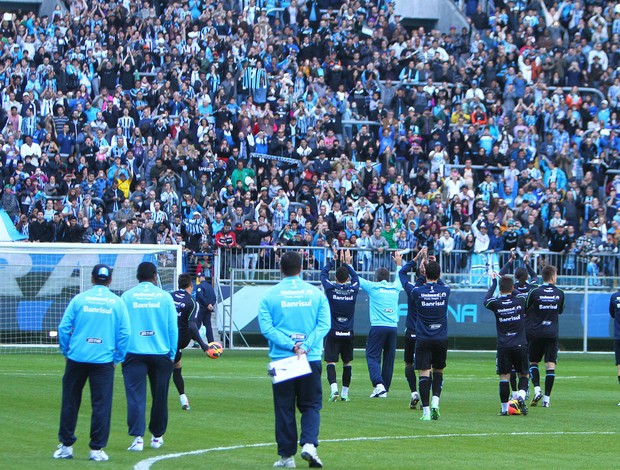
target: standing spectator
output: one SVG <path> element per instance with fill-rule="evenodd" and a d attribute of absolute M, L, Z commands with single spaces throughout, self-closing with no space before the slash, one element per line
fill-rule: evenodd
<path fill-rule="evenodd" d="M 386 251 L 389 247 L 389 243 L 382 234 L 381 228 L 378 227 L 374 229 L 373 235 L 370 239 L 370 245 L 373 250 L 373 259 L 372 268 L 377 270 L 385 265 L 386 259 Z"/>
<path fill-rule="evenodd" d="M 167 402 L 170 378 L 173 370 L 173 361 L 177 351 L 178 335 L 177 314 L 173 300 L 170 294 L 157 287 L 158 274 L 156 265 L 149 262 L 141 262 L 137 268 L 136 276 L 139 284 L 123 294 L 122 298 L 128 308 L 132 331 L 127 356 L 123 364 L 123 374 L 126 392 L 128 432 L 134 439 L 128 450 L 139 452 L 143 450 L 143 438 L 146 428 L 145 414 L 146 410 L 146 397 L 147 375 L 151 386 L 152 402 L 150 417 L 149 429 L 152 434 L 151 447 L 157 449 L 164 445 L 163 436 L 167 428 L 168 416 L 168 407 Z"/>
<path fill-rule="evenodd" d="M 221 231 L 217 232 L 215 236 L 215 245 L 220 249 L 221 265 L 222 272 L 223 277 L 228 278 L 230 274 L 229 271 L 231 268 L 236 267 L 236 263 L 235 263 L 237 255 L 236 250 L 237 245 L 236 233 L 231 228 L 231 222 L 227 220 L 226 221 Z"/>
<path fill-rule="evenodd" d="M 359 269 L 363 272 L 368 272 L 372 270 L 372 261 L 373 255 L 371 250 L 372 248 L 372 242 L 367 230 L 361 230 L 360 237 L 356 241 L 356 245 L 359 249 L 358 253 L 358 257 Z"/>
<path fill-rule="evenodd" d="M 322 467 L 322 463 L 317 453 L 321 406 L 322 402 L 321 363 L 322 342 L 330 328 L 329 304 L 324 294 L 318 289 L 300 278 L 302 260 L 298 252 L 290 251 L 283 254 L 280 261 L 280 268 L 283 278 L 278 284 L 267 291 L 259 305 L 258 318 L 261 331 L 269 343 L 270 351 L 269 356 L 274 361 L 297 355 L 307 355 L 312 373 L 273 385 L 276 439 L 280 458 L 273 466 L 278 467 L 294 467 L 298 436 L 295 414 L 296 405 L 302 414 L 302 427 L 299 443 L 302 447 L 301 457 L 309 462 L 311 467 Z M 301 301 L 298 292 L 304 292 Z"/>
<path fill-rule="evenodd" d="M 90 460 L 99 461 L 107 461 L 108 457 L 103 448 L 107 445 L 110 429 L 115 365 L 124 360 L 128 349 L 130 334 L 130 323 L 125 305 L 120 298 L 108 289 L 112 279 L 112 271 L 107 265 L 99 264 L 92 269 L 91 278 L 93 288 L 74 297 L 68 305 L 58 328 L 60 349 L 66 359 L 65 373 L 63 379 L 62 405 L 59 434 L 60 445 L 54 455 L 55 459 L 69 459 L 73 457 L 73 445 L 76 441 L 75 430 L 82 397 L 82 391 L 88 379 L 90 383 L 92 407 L 90 453 Z"/>

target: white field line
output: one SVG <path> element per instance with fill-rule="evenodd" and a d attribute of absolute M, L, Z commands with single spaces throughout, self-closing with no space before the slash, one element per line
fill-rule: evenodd
<path fill-rule="evenodd" d="M 396 440 L 430 439 L 441 438 L 479 438 L 503 436 L 544 436 L 591 435 L 615 435 L 619 433 L 612 431 L 583 431 L 567 432 L 557 431 L 555 432 L 523 432 L 501 433 L 480 433 L 460 434 L 456 433 L 448 434 L 422 435 L 396 436 L 360 437 L 332 439 L 321 439 L 320 442 L 333 442 L 331 443 L 346 442 L 375 441 Z M 149 470 L 156 463 L 163 460 L 173 459 L 187 456 L 198 455 L 214 452 L 227 451 L 252 448 L 275 446 L 275 443 L 257 443 L 255 444 L 249 444 L 218 447 L 185 452 L 175 453 L 162 455 L 145 459 L 139 462 L 134 466 L 134 470 Z"/>

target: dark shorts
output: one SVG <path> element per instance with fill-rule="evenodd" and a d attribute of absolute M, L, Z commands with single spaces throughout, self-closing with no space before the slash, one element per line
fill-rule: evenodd
<path fill-rule="evenodd" d="M 179 332 L 179 336 L 177 348 L 177 352 L 174 359 L 174 364 L 180 361 L 182 357 L 182 350 L 188 346 L 191 341 L 191 332 Z"/>
<path fill-rule="evenodd" d="M 415 369 L 419 370 L 438 369 L 444 369 L 446 366 L 447 353 L 448 347 L 448 340 L 422 340 L 418 339 L 416 342 L 415 351 Z"/>
<path fill-rule="evenodd" d="M 407 364 L 414 364 L 414 359 L 416 344 L 416 333 L 408 329 L 407 329 L 405 333 L 404 358 L 404 362 Z"/>
<path fill-rule="evenodd" d="M 529 361 L 533 363 L 537 363 L 541 362 L 544 356 L 546 362 L 557 363 L 559 344 L 558 338 L 532 338 L 528 345 Z"/>
<path fill-rule="evenodd" d="M 620 365 L 620 340 L 616 340 L 614 341 L 615 361 L 616 365 Z"/>
<path fill-rule="evenodd" d="M 326 337 L 324 345 L 324 361 L 330 363 L 337 363 L 340 356 L 344 364 L 351 362 L 353 359 L 353 332 L 350 333 L 350 336 L 337 336 L 331 331 Z"/>
<path fill-rule="evenodd" d="M 501 348 L 497 350 L 497 355 L 496 362 L 498 375 L 509 374 L 514 369 L 518 373 L 527 374 L 529 369 L 527 348 L 523 347 L 514 347 L 512 348 Z"/>

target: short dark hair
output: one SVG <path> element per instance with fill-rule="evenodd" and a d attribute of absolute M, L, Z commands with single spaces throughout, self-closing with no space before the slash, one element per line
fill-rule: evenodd
<path fill-rule="evenodd" d="M 190 275 L 186 273 L 184 273 L 178 276 L 178 285 L 180 289 L 185 289 L 188 287 L 192 285 L 192 279 Z"/>
<path fill-rule="evenodd" d="M 526 268 L 520 267 L 515 270 L 514 276 L 516 280 L 520 282 L 524 282 L 527 280 L 528 276 L 528 272 Z"/>
<path fill-rule="evenodd" d="M 427 279 L 431 281 L 435 281 L 439 279 L 440 277 L 441 272 L 439 264 L 435 261 L 429 261 L 425 266 L 426 275 Z"/>
<path fill-rule="evenodd" d="M 555 266 L 551 265 L 546 265 L 542 270 L 542 277 L 543 281 L 547 283 L 551 281 L 553 277 L 557 274 L 557 270 Z"/>
<path fill-rule="evenodd" d="M 157 272 L 157 267 L 153 263 L 149 262 L 143 262 L 138 265 L 136 277 L 139 282 L 152 281 L 155 276 L 156 276 Z"/>
<path fill-rule="evenodd" d="M 340 266 L 336 271 L 336 280 L 340 283 L 342 284 L 346 282 L 349 278 L 349 274 L 348 269 L 344 266 Z"/>
<path fill-rule="evenodd" d="M 295 251 L 286 251 L 282 256 L 280 262 L 280 267 L 281 271 L 284 276 L 294 276 L 298 275 L 301 271 L 302 265 L 302 260 L 300 255 Z"/>
<path fill-rule="evenodd" d="M 375 276 L 376 278 L 376 282 L 380 282 L 384 280 L 388 281 L 390 277 L 390 273 L 388 269 L 384 267 L 382 267 L 378 269 L 377 268 Z"/>
<path fill-rule="evenodd" d="M 500 278 L 499 285 L 500 293 L 504 294 L 508 294 L 512 293 L 514 286 L 514 281 L 511 277 L 507 276 L 503 276 Z"/>

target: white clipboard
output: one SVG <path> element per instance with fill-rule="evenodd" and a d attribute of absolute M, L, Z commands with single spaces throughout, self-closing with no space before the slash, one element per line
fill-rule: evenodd
<path fill-rule="evenodd" d="M 307 354 L 303 354 L 301 355 L 296 355 L 279 360 L 270 362 L 268 368 L 268 373 L 272 378 L 272 382 L 275 384 L 306 375 L 310 374 L 311 370 L 309 362 L 307 358 Z"/>

